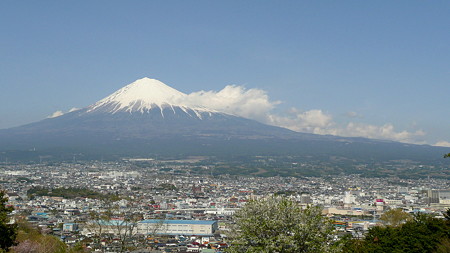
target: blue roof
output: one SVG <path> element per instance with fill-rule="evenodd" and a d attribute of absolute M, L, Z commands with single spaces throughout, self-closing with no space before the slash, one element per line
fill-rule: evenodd
<path fill-rule="evenodd" d="M 217 223 L 217 221 L 209 220 L 164 220 L 153 219 L 149 220 L 145 220 L 138 222 L 141 223 L 154 223 L 173 224 L 182 224 L 201 225 L 212 225 L 215 223 Z"/>

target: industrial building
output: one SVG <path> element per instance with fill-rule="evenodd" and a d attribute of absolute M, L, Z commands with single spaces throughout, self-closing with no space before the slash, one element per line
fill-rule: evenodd
<path fill-rule="evenodd" d="M 195 236 L 213 236 L 214 232 L 218 229 L 218 222 L 209 220 L 163 220 L 151 219 L 149 220 L 144 220 L 139 222 L 137 227 L 139 234 L 178 235 Z"/>

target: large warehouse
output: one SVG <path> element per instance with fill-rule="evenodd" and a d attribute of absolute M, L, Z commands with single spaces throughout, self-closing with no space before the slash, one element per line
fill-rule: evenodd
<path fill-rule="evenodd" d="M 138 223 L 138 233 L 143 234 L 152 234 L 179 235 L 185 235 L 190 236 L 194 235 L 199 236 L 213 236 L 214 232 L 218 229 L 218 221 L 202 220 L 159 220 L 153 219 L 151 220 L 143 220 Z"/>

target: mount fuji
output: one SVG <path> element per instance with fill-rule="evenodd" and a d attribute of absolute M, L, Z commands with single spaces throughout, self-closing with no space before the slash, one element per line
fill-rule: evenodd
<path fill-rule="evenodd" d="M 251 120 L 220 112 L 192 104 L 186 100 L 187 95 L 155 79 L 142 78 L 120 89 L 103 99 L 87 107 L 52 118 L 48 118 L 41 121 L 9 129 L 0 130 L 0 150 L 18 150 L 67 149 L 75 151 L 107 153 L 109 152 L 129 154 L 151 152 L 180 151 L 180 147 L 185 147 L 184 152 L 200 149 L 209 149 L 213 143 L 226 142 L 237 140 L 255 140 L 293 137 L 298 134 L 286 129 L 267 125 Z"/>
<path fill-rule="evenodd" d="M 118 90 L 109 96 L 87 107 L 58 116 L 22 126 L 0 130 L 0 152 L 5 152 L 30 150 L 51 153 L 77 153 L 122 156 L 169 155 L 273 155 L 281 154 L 286 155 L 295 154 L 308 155 L 343 156 L 351 158 L 384 157 L 390 159 L 400 159 L 410 157 L 421 157 L 432 152 L 437 153 L 432 147 L 358 138 L 347 138 L 335 136 L 326 136 L 295 132 L 284 128 L 262 124 L 256 121 L 224 113 L 197 105 L 186 99 L 187 95 L 155 79 L 142 78 Z"/>

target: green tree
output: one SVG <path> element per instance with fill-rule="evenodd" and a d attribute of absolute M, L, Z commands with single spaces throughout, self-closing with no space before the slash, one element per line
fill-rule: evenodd
<path fill-rule="evenodd" d="M 17 225 L 17 229 L 18 231 L 16 241 L 17 245 L 11 248 L 11 252 L 16 253 L 65 253 L 67 250 L 67 246 L 58 238 L 54 236 L 41 233 L 41 231 L 25 220 L 18 220 Z"/>
<path fill-rule="evenodd" d="M 398 208 L 396 209 L 392 209 L 386 212 L 381 215 L 380 219 L 384 225 L 396 227 L 402 224 L 411 219 L 412 219 L 412 215 L 409 214 L 405 212 L 402 209 Z"/>
<path fill-rule="evenodd" d="M 4 195 L 6 195 L 6 191 L 0 191 L 0 250 L 8 251 L 7 250 L 14 244 L 17 233 L 16 225 L 14 224 L 9 224 L 9 219 L 8 214 L 9 214 L 14 210 L 13 207 L 11 207 L 5 206 L 9 199 Z"/>
<path fill-rule="evenodd" d="M 374 252 L 394 252 L 399 253 L 403 252 L 407 253 L 440 252 L 447 252 L 450 235 L 450 226 L 446 220 L 432 217 L 432 216 L 418 213 L 412 217 L 414 218 L 399 226 L 379 226 L 371 228 L 362 242 L 363 243 L 353 240 L 354 245 L 345 250 L 345 252 L 365 252 L 369 253 Z M 350 249 L 356 245 L 359 251 L 351 250 Z"/>
<path fill-rule="evenodd" d="M 333 241 L 335 231 L 330 220 L 321 215 L 321 208 L 317 207 L 307 207 L 303 209 L 299 204 L 285 197 L 272 197 L 265 200 L 253 201 L 246 204 L 243 208 L 236 212 L 233 218 L 235 224 L 229 237 L 231 241 L 231 246 L 228 252 L 291 252 L 313 252 L 317 253 L 324 252 L 338 252 L 340 246 Z"/>

